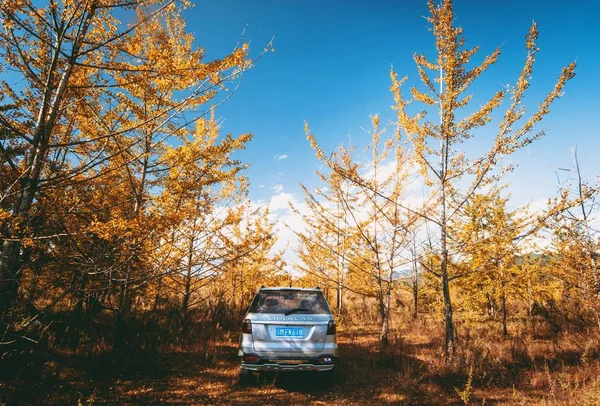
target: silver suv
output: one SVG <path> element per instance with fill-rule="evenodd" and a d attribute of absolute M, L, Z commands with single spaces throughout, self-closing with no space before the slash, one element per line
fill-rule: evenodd
<path fill-rule="evenodd" d="M 337 354 L 336 325 L 323 292 L 318 288 L 311 289 L 297 288 L 268 288 L 262 287 L 256 295 L 243 321 L 238 354 L 240 358 L 239 380 L 241 384 L 247 384 L 254 372 L 281 371 L 318 371 L 328 383 L 332 384 Z"/>

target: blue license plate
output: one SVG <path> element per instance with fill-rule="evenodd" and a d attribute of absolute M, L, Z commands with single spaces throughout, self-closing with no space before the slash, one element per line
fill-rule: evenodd
<path fill-rule="evenodd" d="M 303 328 L 276 327 L 276 336 L 279 337 L 293 337 L 297 338 L 299 337 L 303 337 Z"/>

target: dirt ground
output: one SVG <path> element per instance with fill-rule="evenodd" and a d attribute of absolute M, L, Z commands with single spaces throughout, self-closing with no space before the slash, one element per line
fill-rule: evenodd
<path fill-rule="evenodd" d="M 431 363 L 441 358 L 440 347 L 425 335 L 395 331 L 394 343 L 387 352 L 378 349 L 376 328 L 341 330 L 338 337 L 340 363 L 334 387 L 326 387 L 315 373 L 266 375 L 247 387 L 237 385 L 237 350 L 234 342 L 224 342 L 215 347 L 215 351 L 208 357 L 189 351 L 174 351 L 159 360 L 143 360 L 125 365 L 112 358 L 79 359 L 71 354 L 46 361 L 37 377 L 22 376 L 10 385 L 0 383 L 0 401 L 5 398 L 8 404 L 40 404 L 75 405 L 98 404 L 114 405 L 133 404 L 220 404 L 346 405 L 416 404 L 421 405 L 463 404 L 458 392 L 465 389 L 466 381 L 464 376 L 432 374 Z M 543 389 L 529 388 L 524 392 L 513 383 L 522 381 L 521 376 L 486 390 L 471 390 L 469 404 L 540 404 L 547 394 Z"/>

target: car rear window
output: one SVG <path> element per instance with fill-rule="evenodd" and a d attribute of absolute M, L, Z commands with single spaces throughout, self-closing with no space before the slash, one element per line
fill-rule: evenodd
<path fill-rule="evenodd" d="M 331 314 L 324 295 L 320 292 L 290 291 L 260 291 L 254 299 L 248 312 L 256 313 L 285 314 L 289 312 L 294 312 L 294 314 Z M 300 309 L 308 309 L 306 310 L 298 310 Z"/>

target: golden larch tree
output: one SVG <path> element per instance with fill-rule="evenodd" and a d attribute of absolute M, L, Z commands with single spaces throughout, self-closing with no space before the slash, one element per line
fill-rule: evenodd
<path fill-rule="evenodd" d="M 448 359 L 452 359 L 455 348 L 455 336 L 450 288 L 449 261 L 452 254 L 449 250 L 449 240 L 453 238 L 449 229 L 449 222 L 472 197 L 475 193 L 496 181 L 512 167 L 500 165 L 502 159 L 543 136 L 545 131 L 536 131 L 536 126 L 548 113 L 553 102 L 562 95 L 566 83 L 575 76 L 575 63 L 570 64 L 562 70 L 553 88 L 528 118 L 525 113 L 524 96 L 529 87 L 538 48 L 536 42 L 538 35 L 537 23 L 533 24 L 526 37 L 526 56 L 524 65 L 516 84 L 499 90 L 486 102 L 474 106 L 468 90 L 475 80 L 497 62 L 501 52 L 499 47 L 475 66 L 471 61 L 479 53 L 479 47 L 466 48 L 462 28 L 456 26 L 452 0 L 444 0 L 438 5 L 429 0 L 429 8 L 431 15 L 428 19 L 435 41 L 435 57 L 432 61 L 423 54 L 416 54 L 414 58 L 423 88 L 413 87 L 411 93 L 414 101 L 423 104 L 438 115 L 437 120 L 428 120 L 425 112 L 410 114 L 409 107 L 414 105 L 400 92 L 405 79 L 399 79 L 396 73 L 392 71 L 392 86 L 399 127 L 411 142 L 424 179 L 437 203 L 434 212 L 426 215 L 426 220 L 434 225 L 439 233 L 440 282 L 444 305 L 445 333 L 445 350 Z M 499 123 L 493 143 L 486 153 L 476 157 L 466 156 L 464 144 L 476 135 L 476 131 L 490 123 L 494 114 L 506 100 L 508 105 Z"/>

